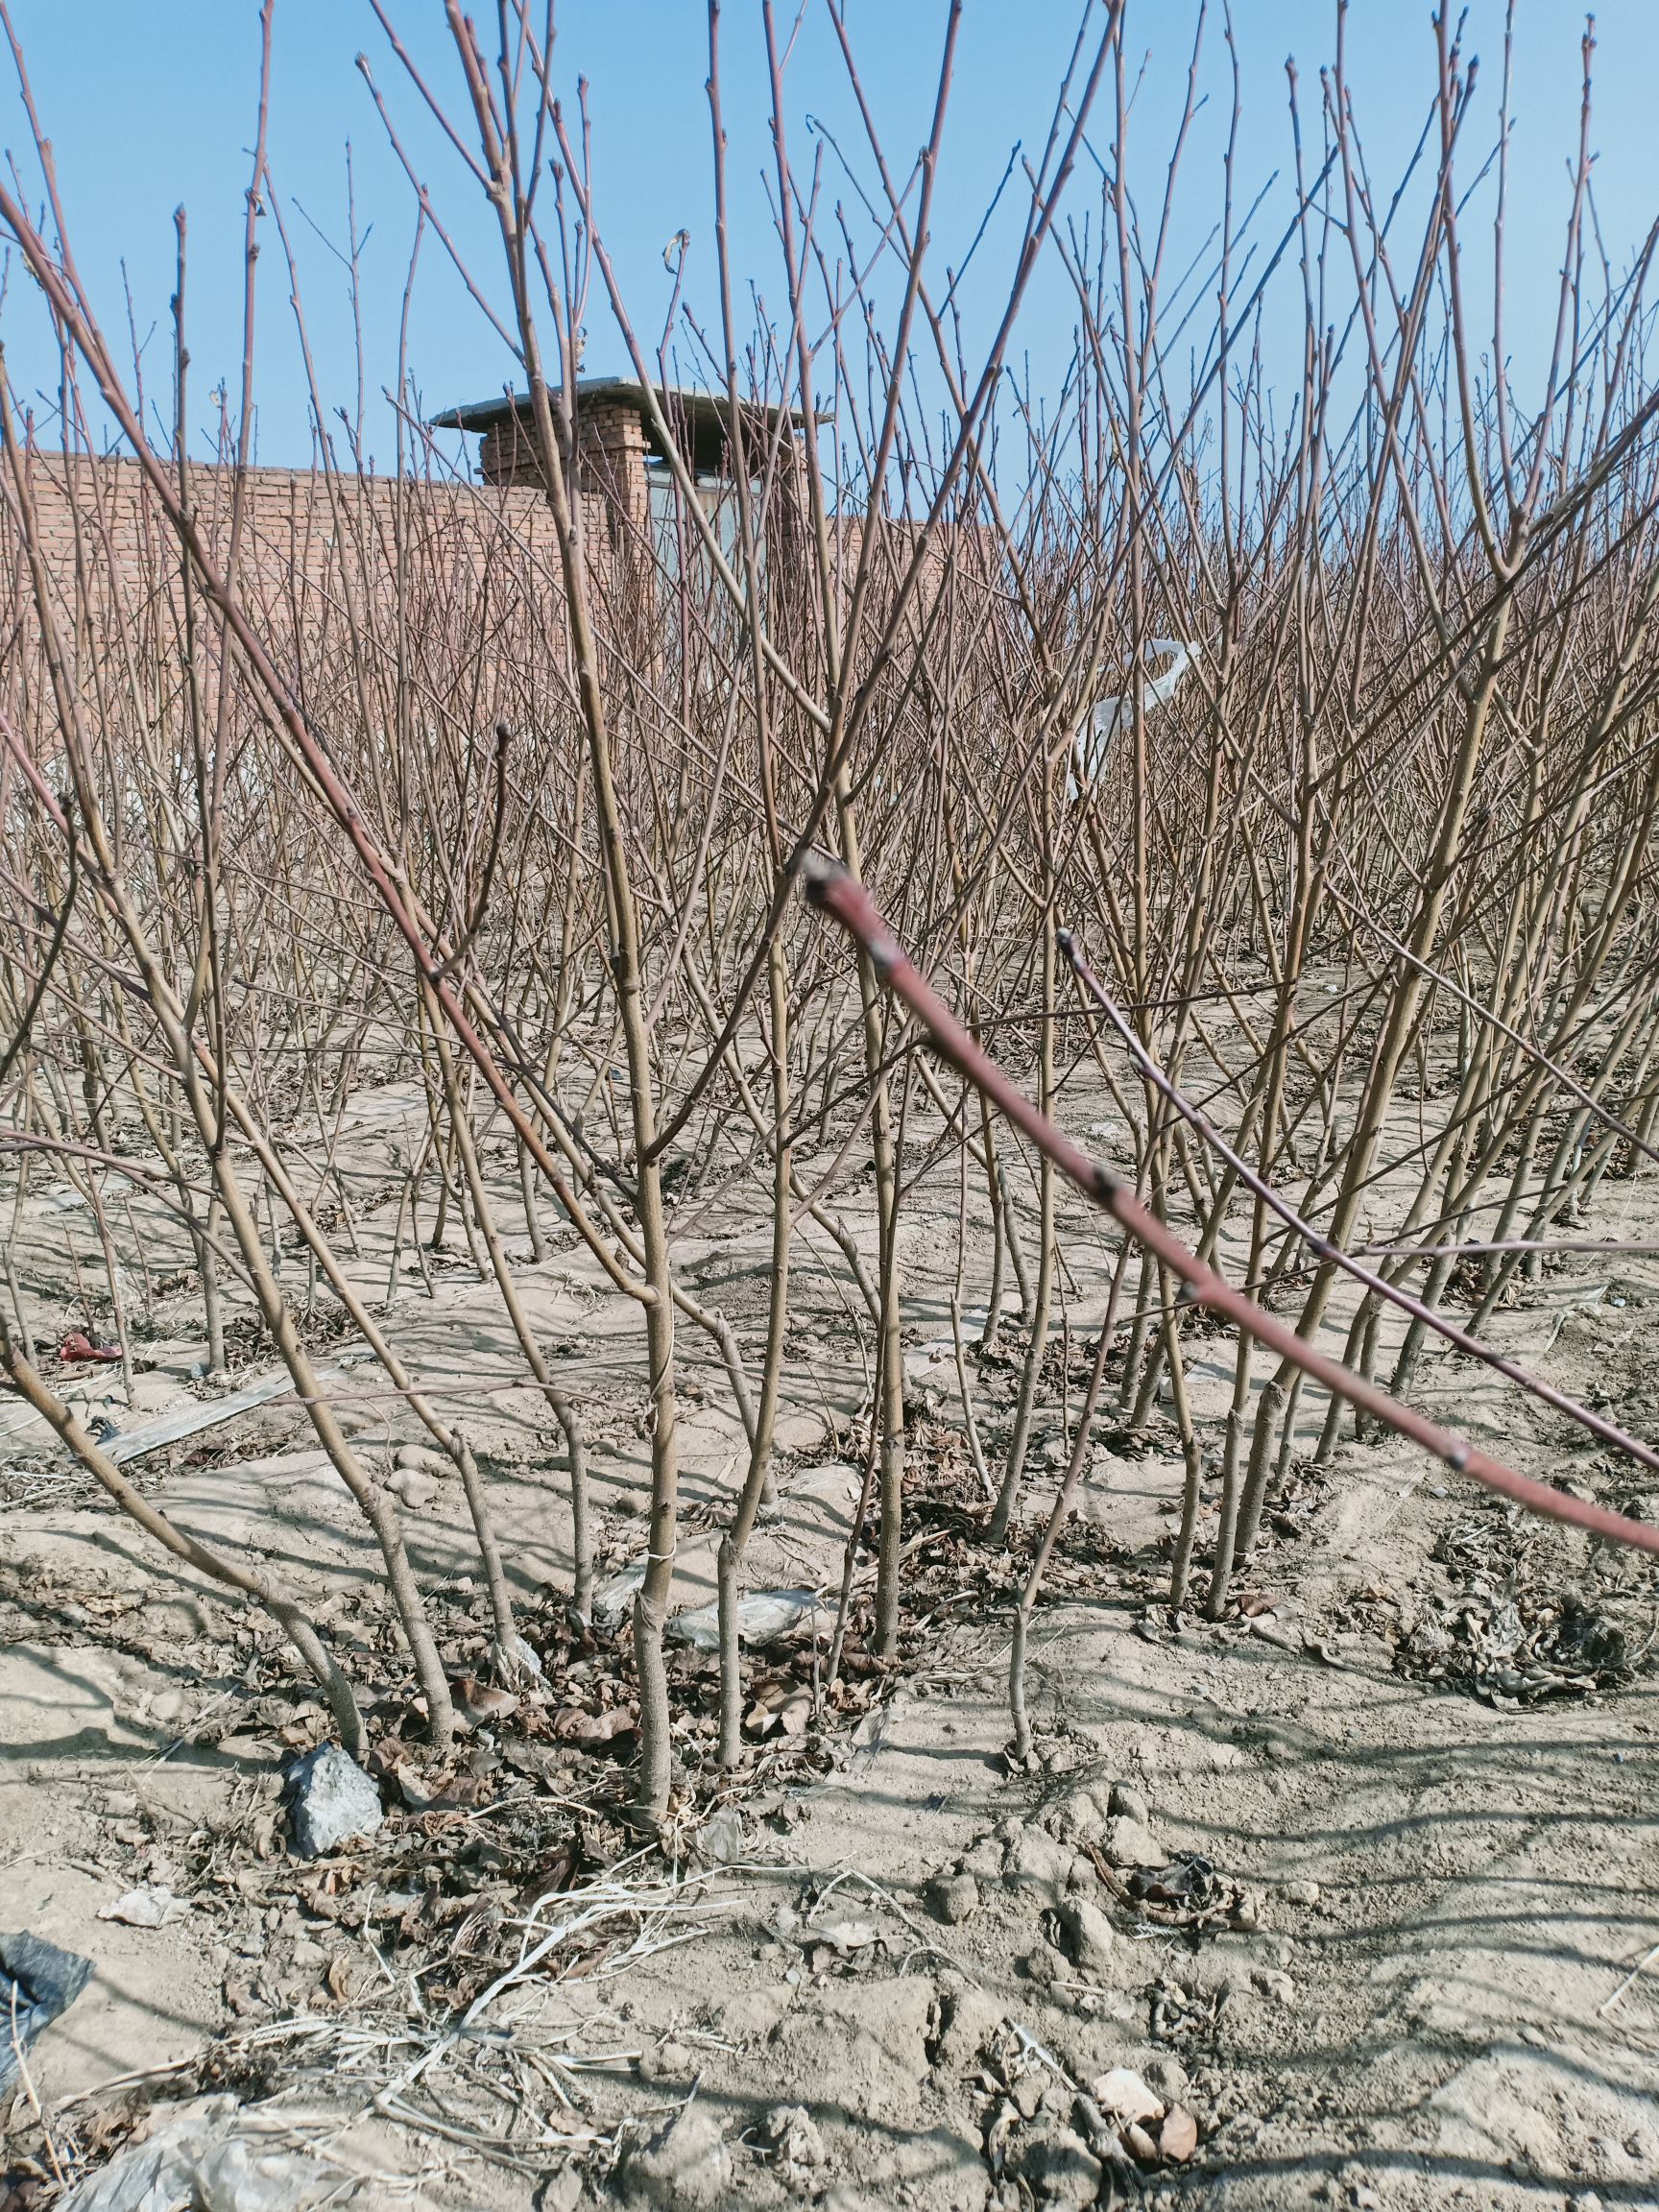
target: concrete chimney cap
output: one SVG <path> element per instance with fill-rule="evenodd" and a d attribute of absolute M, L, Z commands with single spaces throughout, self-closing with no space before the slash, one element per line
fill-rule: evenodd
<path fill-rule="evenodd" d="M 686 387 L 649 387 L 638 381 L 617 377 L 580 378 L 575 389 L 578 422 L 585 412 L 632 408 L 637 411 L 648 449 L 660 460 L 665 456 L 651 421 L 646 393 L 652 390 L 684 457 L 698 476 L 726 474 L 730 406 L 725 396 Z M 486 433 L 528 417 L 528 396 L 504 393 L 493 398 L 455 406 L 431 417 L 430 427 Z M 742 411 L 745 435 L 762 440 L 774 430 L 781 412 L 793 430 L 805 429 L 806 418 L 799 409 L 781 410 L 774 405 L 744 405 Z"/>

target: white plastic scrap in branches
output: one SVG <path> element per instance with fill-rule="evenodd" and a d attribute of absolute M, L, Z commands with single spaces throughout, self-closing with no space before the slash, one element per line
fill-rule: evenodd
<path fill-rule="evenodd" d="M 1069 781 L 1069 796 L 1075 801 L 1081 789 L 1090 789 L 1105 765 L 1111 741 L 1133 717 L 1134 694 L 1127 692 L 1097 702 L 1077 728 L 1074 738 L 1075 766 Z M 1199 653 L 1196 644 L 1171 638 L 1153 638 L 1145 648 L 1150 656 L 1166 658 L 1166 665 L 1144 683 L 1142 695 L 1145 712 L 1170 701 Z"/>

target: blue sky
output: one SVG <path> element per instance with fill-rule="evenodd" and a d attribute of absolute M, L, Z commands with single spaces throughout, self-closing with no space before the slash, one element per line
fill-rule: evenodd
<path fill-rule="evenodd" d="M 204 436 L 214 382 L 237 375 L 242 204 L 252 135 L 257 52 L 256 0 L 12 0 L 12 11 L 57 161 L 76 254 L 111 330 L 126 331 L 125 272 L 152 397 L 168 405 L 174 206 L 189 210 L 193 419 Z M 364 51 L 443 216 L 489 290 L 498 298 L 498 248 L 478 191 L 433 132 L 364 0 L 276 0 L 272 174 L 300 258 L 305 318 L 326 406 L 354 412 L 358 367 L 344 270 L 347 143 L 351 149 L 361 255 L 367 445 L 381 466 L 393 451 L 383 388 L 395 383 L 399 312 L 415 225 L 413 198 L 353 60 Z M 700 0 L 562 0 L 555 70 L 565 92 L 589 80 L 599 219 L 641 329 L 655 342 L 668 291 L 663 247 L 683 227 L 690 233 L 689 297 L 713 321 L 707 12 Z M 1018 139 L 1039 149 L 1078 15 L 1068 0 L 968 0 L 938 192 L 938 264 L 959 259 Z M 1516 66 L 1508 333 L 1524 373 L 1547 346 L 1577 120 L 1580 15 L 1562 0 L 1523 0 Z M 1659 72 L 1659 9 L 1654 0 L 1604 0 L 1597 14 L 1597 195 L 1609 255 L 1623 265 L 1659 210 L 1650 106 Z M 1335 35 L 1333 0 L 1234 0 L 1244 97 L 1238 170 L 1244 199 L 1289 162 L 1285 60 L 1294 54 L 1310 107 Z M 1428 0 L 1352 0 L 1349 74 L 1374 176 L 1391 180 L 1415 138 L 1434 83 L 1434 46 Z M 758 7 L 727 0 L 722 35 L 735 269 L 776 311 L 781 285 L 761 176 L 770 163 Z M 853 40 L 896 168 L 905 169 L 928 128 L 945 11 L 937 0 L 848 0 Z M 427 236 L 411 316 L 411 367 L 426 410 L 501 390 L 513 365 Z M 1129 174 L 1146 206 L 1155 204 L 1197 13 L 1191 0 L 1129 0 L 1127 49 L 1147 63 L 1131 126 Z M 311 453 L 307 405 L 279 242 L 267 222 L 261 268 L 258 445 L 262 461 L 302 464 Z M 1209 100 L 1187 154 L 1170 263 L 1180 268 L 1217 221 L 1228 76 L 1219 5 L 1211 8 L 1199 73 Z M 818 117 L 855 158 L 859 131 L 822 5 L 805 11 L 788 68 L 792 154 L 809 169 Z M 1072 303 L 1056 267 L 1034 289 L 1013 359 L 1039 390 L 1057 385 L 1071 349 Z M 49 444 L 53 364 L 28 287 L 12 269 L 0 317 L 13 386 L 36 394 L 41 441 Z M 459 112 L 463 91 L 438 0 L 389 0 L 400 36 Z M 1465 44 L 1481 55 L 1485 92 L 1470 143 L 1489 144 L 1502 58 L 1502 6 L 1474 0 Z M 1013 240 L 1007 221 L 987 233 L 968 320 L 987 325 Z M 9 69 L 0 69 L 0 136 L 35 198 L 37 175 Z M 589 314 L 588 372 L 624 369 L 622 346 L 600 301 Z M 1474 287 L 1483 289 L 1491 214 L 1484 201 L 1468 217 Z M 1077 216 L 1098 204 L 1098 177 L 1085 168 L 1076 180 Z M 1104 155 L 1111 134 L 1108 107 L 1092 134 Z"/>

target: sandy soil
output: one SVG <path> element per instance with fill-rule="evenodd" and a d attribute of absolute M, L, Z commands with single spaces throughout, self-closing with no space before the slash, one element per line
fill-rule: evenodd
<path fill-rule="evenodd" d="M 684 1759 L 677 1867 L 626 1856 L 626 1727 L 588 1757 L 625 1670 L 609 1635 L 576 1638 L 561 1605 L 569 1568 L 558 1431 L 520 1373 L 494 1294 L 464 1262 L 409 1277 L 388 1326 L 425 1382 L 467 1408 L 547 1686 L 475 1734 L 436 1799 L 388 1779 L 389 1818 L 373 1841 L 317 1864 L 289 1854 L 281 1776 L 326 1719 L 256 1619 L 167 1565 L 8 1407 L 0 1563 L 0 1915 L 95 1960 L 87 1992 L 35 2046 L 12 2109 L 9 2212 L 53 2202 L 52 2159 L 87 2171 L 83 2208 L 149 2143 L 229 2144 L 263 2190 L 223 2203 L 573 2207 L 580 2202 L 936 2207 L 1128 2201 L 1203 2208 L 1659 2206 L 1659 1709 L 1645 1655 L 1656 1610 L 1648 1574 L 1511 1517 L 1394 1442 L 1345 1445 L 1326 1478 L 1299 1473 L 1231 1619 L 1212 1626 L 1160 1607 L 1181 1476 L 1172 1429 L 1125 1437 L 1108 1415 L 1039 1621 L 1031 1681 L 1038 1759 L 1011 1771 L 1004 1694 L 1011 1565 L 985 1555 L 921 1226 L 910 1363 L 919 1438 L 904 1666 L 885 1679 L 858 1658 L 814 1719 L 824 1621 L 752 1662 L 754 1760 L 734 1791 L 712 1786 L 709 1663 L 683 1651 Z M 144 1487 L 186 1527 L 280 1558 L 351 1657 L 377 1729 L 395 1737 L 403 1659 L 369 1575 L 367 1532 L 280 1401 L 144 1466 Z M 834 1588 L 854 1512 L 862 1374 L 821 1352 L 849 1335 L 827 1274 L 803 1268 L 779 1509 L 757 1537 L 751 1583 Z M 522 1265 L 523 1289 L 586 1415 L 613 1598 L 644 1546 L 637 1325 L 576 1251 Z M 1496 1339 L 1643 1430 L 1659 1410 L 1659 1278 L 1584 1258 L 1497 1317 Z M 1453 1358 L 1425 1364 L 1419 1397 L 1524 1465 L 1653 1514 L 1659 1503 L 1481 1369 Z M 742 1437 L 705 1346 L 688 1338 L 687 1511 L 675 1602 L 701 1607 Z M 488 1623 L 458 1485 L 417 1465 L 403 1488 L 413 1553 L 452 1652 L 482 1665 Z M 185 1312 L 176 1333 L 142 1341 L 137 1407 L 104 1371 L 74 1386 L 126 1427 L 210 1391 Z M 700 1290 L 742 1322 L 759 1298 L 761 1256 L 713 1219 L 682 1255 Z M 373 1203 L 397 1102 L 360 1110 L 361 1281 L 383 1294 L 394 1208 Z M 338 1354 L 336 1389 L 365 1451 L 391 1455 L 417 1426 Z M 1104 1238 L 1080 1214 L 1067 1227 L 1075 1354 L 1097 1309 Z M 1652 1236 L 1659 1212 L 1646 1184 L 1606 1185 L 1597 1230 Z M 151 1929 L 102 1916 L 137 1883 L 173 1891 L 180 1915 Z M 1153 2095 L 1135 2139 L 1096 2085 L 1126 2067 Z M 1199 1415 L 1221 1404 L 1229 1346 L 1217 1338 L 1193 1363 Z M 977 1365 L 978 1417 L 994 1444 L 1012 1369 Z M 1047 1509 L 1059 1402 L 1040 1421 L 1030 1513 Z M 1167 2107 L 1197 2124 L 1191 2158 L 1157 2154 Z"/>

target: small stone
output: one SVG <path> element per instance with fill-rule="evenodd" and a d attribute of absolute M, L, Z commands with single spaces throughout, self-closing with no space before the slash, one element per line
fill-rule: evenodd
<path fill-rule="evenodd" d="M 1086 1789 L 1077 1789 L 1070 1792 L 1054 1806 L 1046 1817 L 1046 1824 L 1054 1836 L 1069 1842 L 1081 1843 L 1099 1835 L 1102 1824 L 1102 1815 L 1098 1800 Z"/>
<path fill-rule="evenodd" d="M 1002 1842 L 996 1837 L 989 1836 L 978 1839 L 958 1863 L 960 1871 L 971 1875 L 981 1884 L 999 1882 L 1002 1876 L 1005 1854 Z"/>
<path fill-rule="evenodd" d="M 962 1873 L 971 1873 L 976 1883 L 998 1883 L 1002 1878 L 1002 1862 L 1006 1853 L 998 1836 L 978 1836 L 955 1863 Z"/>
<path fill-rule="evenodd" d="M 1178 2104 L 1190 2089 L 1190 2081 L 1187 2070 L 1176 2057 L 1161 2055 L 1147 2061 L 1142 2069 L 1142 2078 L 1149 2087 L 1169 2106 Z"/>
<path fill-rule="evenodd" d="M 801 2105 L 779 2105 L 771 2108 L 762 2118 L 758 2130 L 762 2141 L 783 2166 L 799 2169 L 818 2168 L 826 2163 L 827 2153 L 820 2132 L 805 2107 Z"/>
<path fill-rule="evenodd" d="M 637 2205 L 663 2206 L 671 2212 L 711 2212 L 730 2201 L 733 2171 L 731 2155 L 714 2114 L 695 2103 L 681 2111 L 664 2128 L 626 2155 L 620 2166 L 624 2201 Z"/>
<path fill-rule="evenodd" d="M 1041 1985 L 1050 1985 L 1059 1978 L 1061 1964 L 1052 1950 L 1046 1945 L 1040 1944 L 1024 1955 L 1021 1962 L 1022 1970 L 1027 1978 Z"/>
<path fill-rule="evenodd" d="M 928 1887 L 927 1900 L 934 1916 L 949 1925 L 956 1925 L 968 1919 L 979 1907 L 981 1901 L 978 1884 L 973 1875 L 965 1871 L 940 1873 Z"/>
<path fill-rule="evenodd" d="M 1072 1851 L 1039 1829 L 1022 1827 L 1009 1843 L 1003 1863 L 1003 1880 L 1011 1887 L 1037 1890 L 1057 1903 L 1069 1887 L 1073 1862 Z"/>
<path fill-rule="evenodd" d="M 1163 2120 L 1165 2104 L 1140 2074 L 1131 2069 L 1119 2067 L 1109 2070 L 1094 2080 L 1091 2092 L 1095 2103 L 1106 2112 L 1125 2123 Z"/>
<path fill-rule="evenodd" d="M 1256 1987 L 1272 2002 L 1287 2009 L 1294 2007 L 1297 1994 L 1295 1985 L 1288 1975 L 1272 1968 L 1257 1968 L 1251 1976 Z"/>
<path fill-rule="evenodd" d="M 1317 1906 L 1321 1895 L 1320 1887 L 1316 1882 L 1309 1880 L 1296 1880 L 1286 1885 L 1282 1893 L 1288 1904 L 1302 1908 L 1311 1908 Z"/>
<path fill-rule="evenodd" d="M 373 1781 L 337 1744 L 324 1743 L 294 1764 L 287 1774 L 293 1848 L 297 1857 L 313 1858 L 331 1852 L 347 1841 L 371 1835 L 378 1829 L 384 1817 L 379 1792 Z"/>
<path fill-rule="evenodd" d="M 1114 1785 L 1110 1792 L 1109 1811 L 1111 1815 L 1124 1816 L 1147 1826 L 1150 1821 L 1150 1813 L 1147 1801 L 1142 1794 L 1130 1787 L 1120 1783 Z"/>
<path fill-rule="evenodd" d="M 664 2038 L 655 2049 L 645 2052 L 638 2063 L 640 2079 L 652 2085 L 685 2082 L 696 2070 L 696 2060 L 692 2052 L 684 2044 L 670 2036 Z"/>
<path fill-rule="evenodd" d="M 1095 2203 L 1104 2171 L 1100 2161 L 1078 2135 L 1064 2127 L 1046 2126 L 1027 2136 L 1014 2162 L 1020 2178 L 1029 2186 L 1040 2202 L 1061 2206 L 1084 2207 Z"/>
<path fill-rule="evenodd" d="M 1109 1819 L 1103 1832 L 1101 1848 L 1109 1863 L 1118 1869 L 1157 1869 L 1168 1863 L 1167 1851 L 1143 1822 L 1131 1815 L 1118 1815 Z"/>
<path fill-rule="evenodd" d="M 438 1490 L 432 1479 L 421 1471 L 397 1467 L 387 1480 L 386 1487 L 409 1512 L 422 1512 L 437 1500 Z"/>
<path fill-rule="evenodd" d="M 440 1480 L 456 1473 L 454 1463 L 447 1455 L 428 1446 L 407 1443 L 398 1447 L 394 1455 L 395 1468 L 401 1471 L 418 1473 Z"/>
<path fill-rule="evenodd" d="M 1110 1964 L 1116 1946 L 1116 1932 L 1106 1913 L 1087 1897 L 1070 1901 L 1061 1908 L 1058 1915 L 1068 1953 L 1084 1972 L 1099 1974 Z"/>
<path fill-rule="evenodd" d="M 1157 2150 L 1163 2158 L 1178 2162 L 1185 2162 L 1192 2157 L 1197 2146 L 1197 2125 L 1193 2115 L 1181 2105 L 1172 2105 L 1166 2115 L 1159 2133 Z"/>
<path fill-rule="evenodd" d="M 946 2023 L 935 2049 L 935 2072 L 940 2079 L 950 2082 L 975 2068 L 987 2044 L 1008 2017 L 1005 2004 L 973 1984 L 948 1988 L 942 1984 Z"/>

